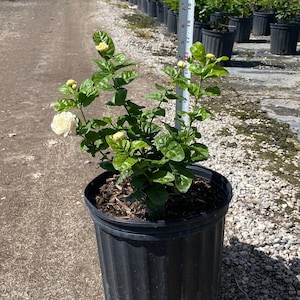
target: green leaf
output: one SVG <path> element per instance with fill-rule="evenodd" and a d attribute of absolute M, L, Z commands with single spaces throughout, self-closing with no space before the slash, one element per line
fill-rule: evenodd
<path fill-rule="evenodd" d="M 160 170 L 160 171 L 153 173 L 150 178 L 151 178 L 152 181 L 157 183 L 164 184 L 169 183 L 174 181 L 175 179 L 174 175 L 170 172 L 165 170 Z"/>
<path fill-rule="evenodd" d="M 126 59 L 126 55 L 124 53 L 120 53 L 118 54 L 113 57 L 114 61 L 115 61 L 120 65 L 116 65 L 115 67 L 115 71 L 116 71 L 122 68 L 134 65 L 136 65 L 138 64 L 134 61 L 127 61 Z"/>
<path fill-rule="evenodd" d="M 144 189 L 148 184 L 148 182 L 147 177 L 143 174 L 138 174 L 140 175 L 132 176 L 132 180 L 131 183 L 134 190 L 135 191 Z"/>
<path fill-rule="evenodd" d="M 203 67 L 199 65 L 194 62 L 191 62 L 189 68 L 189 69 L 191 73 L 196 75 L 199 76 L 203 76 Z"/>
<path fill-rule="evenodd" d="M 168 67 L 164 67 L 162 70 L 169 76 L 174 79 L 178 76 L 178 74 L 176 70 L 174 69 L 176 68 Z"/>
<path fill-rule="evenodd" d="M 120 115 L 122 116 L 118 116 L 116 120 L 118 128 L 119 127 L 123 127 L 124 124 L 127 120 L 128 116 Z"/>
<path fill-rule="evenodd" d="M 132 157 L 129 157 L 127 153 L 123 152 L 117 152 L 113 159 L 113 165 L 116 170 L 120 171 L 124 171 L 132 168 L 132 167 L 138 160 Z"/>
<path fill-rule="evenodd" d="M 161 127 L 156 124 L 155 124 L 151 122 L 142 122 L 141 127 L 144 133 L 148 134 L 149 135 L 159 132 L 161 129 Z"/>
<path fill-rule="evenodd" d="M 211 115 L 211 114 L 207 109 L 203 108 L 198 108 L 196 109 L 192 112 L 191 113 L 190 117 L 192 117 L 197 120 L 199 121 L 203 121 L 210 117 Z"/>
<path fill-rule="evenodd" d="M 142 117 L 144 117 L 148 119 L 151 119 L 156 117 L 157 116 L 165 116 L 165 109 L 160 107 L 155 107 L 157 108 L 154 108 L 150 110 L 146 110 L 142 113 Z"/>
<path fill-rule="evenodd" d="M 99 129 L 102 126 L 106 126 L 107 124 L 111 124 L 112 120 L 110 117 L 103 117 L 105 118 L 97 119 L 92 119 L 87 122 L 86 127 L 87 128 Z"/>
<path fill-rule="evenodd" d="M 141 115 L 142 113 L 142 109 L 146 108 L 143 106 L 138 105 L 133 102 L 129 100 L 127 100 L 125 104 L 126 108 L 130 115 Z"/>
<path fill-rule="evenodd" d="M 110 74 L 114 72 L 114 66 L 110 61 L 104 60 L 94 59 L 93 62 L 96 63 L 97 66 L 106 74 Z"/>
<path fill-rule="evenodd" d="M 206 57 L 205 48 L 203 44 L 199 42 L 197 42 L 193 44 L 190 49 L 191 53 L 195 59 L 196 59 L 202 63 L 205 63 L 206 59 Z"/>
<path fill-rule="evenodd" d="M 147 196 L 142 190 L 138 190 L 138 191 L 131 193 L 127 198 L 126 196 L 126 200 L 132 202 L 136 201 L 140 201 L 141 203 L 145 203 Z"/>
<path fill-rule="evenodd" d="M 147 93 L 146 98 L 150 100 L 154 100 L 166 102 L 166 100 L 164 100 L 164 96 L 165 98 L 164 94 L 163 94 L 159 92 L 152 92 L 148 94 Z"/>
<path fill-rule="evenodd" d="M 170 92 L 167 92 L 165 96 L 167 99 L 173 99 L 182 101 L 186 100 L 184 97 L 178 94 Z"/>
<path fill-rule="evenodd" d="M 79 92 L 77 95 L 79 103 L 84 107 L 85 107 L 92 103 L 94 99 L 98 97 L 98 92 L 97 94 L 93 94 L 89 96 L 86 95 L 86 94 Z"/>
<path fill-rule="evenodd" d="M 116 171 L 114 167 L 113 166 L 111 161 L 106 160 L 99 163 L 99 165 L 100 167 L 108 171 Z"/>
<path fill-rule="evenodd" d="M 156 89 L 159 91 L 165 91 L 168 89 L 163 86 L 159 84 L 155 84 Z"/>
<path fill-rule="evenodd" d="M 209 78 L 214 78 L 228 75 L 229 73 L 225 68 L 219 65 L 214 65 L 204 77 L 204 79 Z"/>
<path fill-rule="evenodd" d="M 150 200 L 154 205 L 161 206 L 165 205 L 168 199 L 168 194 L 164 187 L 162 185 L 154 183 L 146 189 L 147 196 L 148 196 Z"/>
<path fill-rule="evenodd" d="M 77 108 L 78 106 L 78 104 L 72 99 L 67 98 L 64 98 L 57 100 L 55 104 L 53 106 L 54 110 L 58 112 L 62 112 L 70 110 L 72 108 Z"/>
<path fill-rule="evenodd" d="M 179 162 L 184 160 L 185 156 L 184 150 L 178 142 L 173 140 L 172 136 L 168 134 L 164 135 L 157 136 L 154 140 L 154 142 L 158 150 L 160 150 L 163 154 L 167 158 L 173 161 Z"/>
<path fill-rule="evenodd" d="M 229 57 L 227 56 L 222 56 L 218 58 L 217 57 L 217 62 L 226 61 L 230 60 L 229 59 Z"/>
<path fill-rule="evenodd" d="M 199 99 L 200 95 L 201 97 L 201 92 L 199 86 L 193 83 L 191 83 L 190 85 L 189 83 L 188 90 L 191 95 L 192 95 L 196 97 L 196 99 Z"/>
<path fill-rule="evenodd" d="M 119 142 L 117 142 L 114 140 L 112 135 L 107 135 L 105 138 L 108 144 L 112 149 L 113 150 L 116 152 L 124 151 L 123 150 L 123 149 Z"/>
<path fill-rule="evenodd" d="M 186 193 L 189 189 L 193 181 L 194 176 L 193 173 L 184 167 L 178 164 L 171 164 L 171 166 L 173 173 L 175 177 L 175 185 L 179 192 L 184 193 Z"/>
<path fill-rule="evenodd" d="M 165 127 L 172 136 L 174 139 L 178 136 L 179 130 L 175 127 L 168 125 L 170 124 L 165 123 L 165 125 L 164 123 Z M 180 112 L 179 110 L 178 112 Z"/>
<path fill-rule="evenodd" d="M 209 158 L 209 152 L 207 146 L 203 144 L 200 143 L 196 143 L 190 146 L 191 152 L 191 156 L 192 162 L 196 162 L 205 160 Z"/>
<path fill-rule="evenodd" d="M 179 77 L 175 79 L 174 79 L 173 83 L 179 86 L 181 86 L 179 87 L 183 90 L 187 89 L 189 80 L 188 78 L 181 76 Z"/>
<path fill-rule="evenodd" d="M 115 93 L 111 101 L 107 103 L 106 104 L 110 106 L 121 106 L 125 104 L 125 102 L 127 95 L 127 89 L 121 88 L 115 92 Z"/>
<path fill-rule="evenodd" d="M 97 90 L 95 89 L 93 80 L 87 79 L 83 81 L 79 88 L 79 91 L 76 96 L 80 104 L 85 107 L 89 105 L 93 100 L 99 96 L 99 94 Z"/>
<path fill-rule="evenodd" d="M 130 144 L 130 155 L 133 155 L 135 151 L 145 148 L 149 147 L 149 146 L 146 142 L 142 141 L 132 141 Z"/>
<path fill-rule="evenodd" d="M 68 86 L 66 85 L 67 84 L 63 85 L 60 87 L 58 89 L 59 92 L 64 95 L 70 95 L 74 93 L 74 89 L 73 91 L 72 87 Z"/>
<path fill-rule="evenodd" d="M 116 55 L 112 58 L 118 63 L 121 64 L 124 62 L 125 62 L 126 58 L 126 55 L 123 53 L 120 53 Z"/>
<path fill-rule="evenodd" d="M 127 170 L 120 171 L 119 176 L 119 177 L 116 183 L 119 184 L 123 182 L 126 178 L 130 177 L 133 173 L 132 169 L 125 169 Z"/>
<path fill-rule="evenodd" d="M 162 159 L 158 160 L 153 160 L 155 159 L 150 160 L 152 166 L 160 168 L 162 166 L 166 164 L 169 160 L 170 159 L 166 159 L 164 156 Z"/>
<path fill-rule="evenodd" d="M 80 92 L 85 94 L 87 96 L 93 95 L 97 92 L 94 87 L 94 81 L 90 79 L 87 79 L 83 81 L 80 86 L 79 89 Z"/>
<path fill-rule="evenodd" d="M 109 74 L 102 72 L 96 72 L 92 75 L 92 79 L 95 85 L 95 89 L 98 90 L 102 90 L 113 91 L 115 90 L 112 84 L 110 83 L 113 78 L 113 74 Z"/>
<path fill-rule="evenodd" d="M 186 193 L 189 189 L 193 181 L 193 178 L 188 177 L 183 174 L 178 174 L 175 179 L 175 184 L 178 191 L 182 193 Z"/>
<path fill-rule="evenodd" d="M 115 88 L 118 88 L 124 85 L 128 84 L 138 77 L 138 73 L 135 71 L 122 71 L 121 73 L 116 76 L 114 80 Z"/>

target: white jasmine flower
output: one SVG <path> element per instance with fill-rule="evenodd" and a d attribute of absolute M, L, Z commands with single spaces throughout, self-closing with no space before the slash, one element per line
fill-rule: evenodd
<path fill-rule="evenodd" d="M 68 135 L 76 135 L 76 129 L 78 125 L 77 119 L 75 115 L 70 112 L 62 112 L 62 113 L 55 115 L 51 124 L 52 129 L 56 134 L 61 135 L 65 137 Z"/>

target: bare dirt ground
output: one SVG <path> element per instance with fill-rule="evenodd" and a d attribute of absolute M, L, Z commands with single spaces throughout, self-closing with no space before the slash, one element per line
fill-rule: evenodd
<path fill-rule="evenodd" d="M 0 283 L 0 299 L 102 299 L 101 281 L 92 223 L 80 195 L 86 183 L 96 175 L 98 171 L 95 165 L 84 163 L 89 158 L 78 152 L 76 141 L 57 139 L 49 127 L 54 113 L 48 105 L 60 96 L 54 91 L 72 74 L 78 74 L 84 78 L 90 75 L 92 65 L 85 57 L 90 57 L 87 48 L 93 48 L 87 43 L 92 43 L 90 36 L 97 27 L 94 16 L 95 12 L 96 0 L 88 1 L 30 0 L 32 1 L 0 1 L 1 46 L 0 50 L 1 88 L 1 148 L 1 169 L 0 188 L 1 200 Z"/>
<path fill-rule="evenodd" d="M 93 225 L 80 195 L 87 183 L 99 173 L 96 163 L 86 154 L 78 152 L 78 139 L 58 139 L 49 128 L 54 113 L 49 107 L 59 96 L 56 88 L 70 78 L 70 74 L 76 74 L 78 81 L 89 76 L 94 66 L 89 60 L 94 57 L 91 35 L 96 29 L 110 30 L 110 23 L 99 23 L 99 13 L 95 9 L 98 1 L 64 0 L 0 0 L 0 68 L 1 72 L 0 107 L 1 119 L 0 147 L 1 163 L 0 188 L 0 223 L 1 229 L 0 252 L 0 299 L 104 299 L 98 261 Z M 153 73 L 147 73 L 137 85 L 135 91 L 137 95 L 152 86 L 154 82 Z"/>

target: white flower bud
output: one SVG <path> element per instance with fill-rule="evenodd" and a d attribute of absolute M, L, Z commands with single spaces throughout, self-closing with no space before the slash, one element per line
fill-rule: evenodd
<path fill-rule="evenodd" d="M 185 69 L 187 65 L 184 61 L 178 61 L 177 66 L 182 69 Z"/>
<path fill-rule="evenodd" d="M 77 85 L 77 82 L 75 80 L 71 79 L 69 79 L 66 83 L 67 86 L 72 87 L 74 84 Z"/>
<path fill-rule="evenodd" d="M 96 46 L 96 48 L 98 51 L 102 53 L 106 52 L 109 48 L 109 46 L 104 42 L 100 42 L 99 45 Z"/>
<path fill-rule="evenodd" d="M 117 133 L 113 134 L 113 140 L 117 142 L 118 141 L 120 141 L 126 138 L 126 133 L 123 131 L 118 131 L 120 132 L 115 132 Z"/>
<path fill-rule="evenodd" d="M 207 53 L 206 56 L 206 58 L 211 60 L 215 59 L 215 55 L 211 53 Z"/>

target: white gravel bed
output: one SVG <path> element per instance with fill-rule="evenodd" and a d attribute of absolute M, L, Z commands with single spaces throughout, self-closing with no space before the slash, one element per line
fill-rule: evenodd
<path fill-rule="evenodd" d="M 240 122 L 237 118 L 221 113 L 202 123 L 200 130 L 203 136 L 203 141 L 210 149 L 211 157 L 204 165 L 217 171 L 227 177 L 232 183 L 234 194 L 226 220 L 224 247 L 224 258 L 222 278 L 222 300 L 240 300 L 244 299 L 267 300 L 300 299 L 300 258 L 299 239 L 300 235 L 299 222 L 294 221 L 299 217 L 299 201 L 296 197 L 297 190 L 286 181 L 277 177 L 265 168 L 270 162 L 261 160 L 255 152 L 247 149 L 247 144 L 252 143 L 242 135 L 237 133 L 233 124 Z M 163 57 L 151 54 L 162 48 L 176 51 L 176 41 L 174 36 L 164 34 L 165 28 L 161 25 L 151 30 L 152 38 L 147 40 L 136 36 L 130 29 L 125 29 L 126 21 L 121 18 L 123 14 L 137 13 L 136 7 L 126 2 L 114 0 L 109 2 L 99 1 L 99 6 L 96 11 L 99 12 L 99 24 L 103 24 L 103 29 L 109 24 L 109 33 L 114 39 L 117 49 L 129 54 L 130 58 L 138 61 L 142 70 L 156 74 L 161 74 L 162 64 L 176 64 L 176 57 Z M 281 151 L 275 147 L 262 144 L 262 151 Z M 168 118 L 173 119 L 175 106 L 168 106 Z M 218 133 L 224 129 L 228 130 L 233 134 L 229 136 L 223 136 Z M 298 156 L 290 159 L 299 168 L 299 151 Z M 236 143 L 237 147 L 225 147 L 229 143 Z M 121 8 L 119 3 L 128 4 L 128 8 Z M 293 175 L 300 178 L 299 172 Z M 255 122 L 259 120 L 250 120 Z"/>

